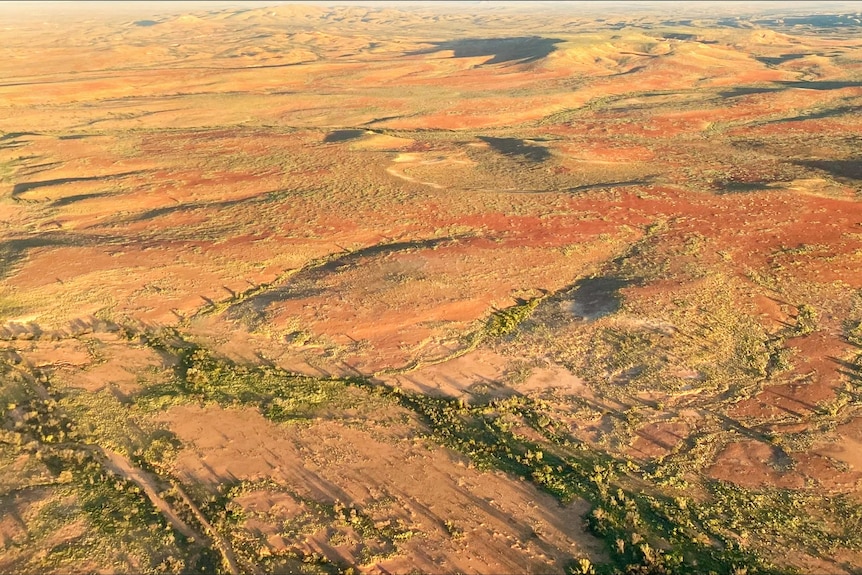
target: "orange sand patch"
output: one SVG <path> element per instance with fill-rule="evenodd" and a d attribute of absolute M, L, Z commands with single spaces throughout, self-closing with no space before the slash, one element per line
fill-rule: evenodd
<path fill-rule="evenodd" d="M 812 452 L 843 462 L 856 472 L 862 472 L 862 424 L 862 419 L 855 417 L 845 424 L 837 426 L 834 432 L 834 436 L 825 441 L 818 442 Z"/>
<path fill-rule="evenodd" d="M 630 449 L 630 453 L 636 457 L 647 458 L 660 457 L 672 452 L 677 445 L 689 435 L 691 428 L 686 422 L 680 421 L 673 422 L 658 422 L 645 425 L 637 431 L 635 439 Z"/>
<path fill-rule="evenodd" d="M 780 461 L 777 457 L 775 448 L 755 441 L 741 441 L 731 443 L 718 454 L 715 463 L 707 470 L 707 474 L 712 478 L 731 482 L 744 487 L 755 488 L 768 485 L 787 488 L 800 488 L 804 486 L 804 478 L 796 472 L 784 468 L 788 463 Z"/>
<path fill-rule="evenodd" d="M 394 503 L 375 508 L 374 520 L 396 520 L 424 535 L 403 545 L 407 554 L 380 562 L 381 566 L 393 572 L 433 569 L 493 572 L 561 572 L 565 560 L 574 552 L 595 556 L 601 553 L 594 539 L 584 534 L 580 519 L 588 508 L 579 501 L 564 507 L 526 483 L 513 482 L 500 473 L 482 473 L 465 465 L 463 460 L 398 435 L 398 428 L 381 428 L 368 421 L 361 428 L 323 420 L 309 427 L 273 425 L 251 410 L 188 406 L 174 408 L 162 418 L 187 446 L 176 463 L 177 473 L 185 479 L 209 484 L 231 478 L 242 479 L 271 478 L 298 495 L 327 503 L 339 502 L 362 509 L 387 496 Z M 254 493 L 238 500 L 249 510 L 264 510 L 274 515 L 270 520 L 261 519 L 248 526 L 263 533 L 274 553 L 288 544 L 278 533 L 278 525 L 303 509 L 295 499 L 273 494 Z M 325 534 L 314 534 L 299 545 L 332 557 L 344 557 L 357 561 L 350 546 L 330 547 Z M 447 520 L 463 531 L 464 539 L 452 540 L 443 526 Z"/>

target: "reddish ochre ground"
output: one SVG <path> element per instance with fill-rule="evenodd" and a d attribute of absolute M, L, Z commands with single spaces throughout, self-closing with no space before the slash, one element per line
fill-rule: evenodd
<path fill-rule="evenodd" d="M 171 379 L 172 361 L 116 335 L 116 325 L 151 333 L 171 327 L 232 361 L 269 364 L 312 376 L 360 376 L 407 390 L 475 402 L 518 395 L 547 400 L 549 410 L 579 441 L 648 468 L 679 460 L 691 481 L 719 481 L 751 490 L 783 489 L 859 500 L 862 479 L 859 344 L 851 333 L 862 320 L 862 174 L 860 163 L 862 40 L 857 27 L 818 28 L 814 25 L 686 23 L 658 10 L 620 29 L 625 14 L 596 15 L 558 7 L 532 17 L 512 7 L 480 21 L 458 7 L 446 16 L 397 5 L 383 8 L 314 6 L 153 8 L 157 15 L 76 13 L 70 5 L 54 14 L 5 8 L 0 68 L 0 323 L 4 360 L 51 375 L 55 385 L 132 404 L 137 393 Z M 252 407 L 193 404 L 173 406 L 149 422 L 174 434 L 180 445 L 171 473 L 178 481 L 214 492 L 232 481 L 272 480 L 286 489 L 247 493 L 237 500 L 267 555 L 300 549 L 372 572 L 562 572 L 573 557 L 607 560 L 606 547 L 584 529 L 585 500 L 562 504 L 527 481 L 477 469 L 462 456 L 418 436 L 415 415 L 392 407 L 343 419 L 321 417 L 298 426 L 274 424 Z M 405 524 L 425 534 L 385 560 L 366 562 L 356 533 L 314 532 L 300 542 L 285 539 L 279 525 L 312 512 L 311 500 L 372 506 L 377 521 Z M 831 558 L 800 549 L 768 559 L 818 573 L 850 573 L 862 566 L 858 549 L 847 547 Z M 495 311 L 543 297 L 530 320 L 505 337 L 472 341 Z M 0 569 L 29 564 L 21 528 L 2 514 Z M 578 285 L 586 278 L 611 278 L 621 284 L 596 298 L 609 308 L 579 316 Z M 614 338 L 648 338 L 650 345 L 617 362 L 629 348 L 612 349 Z M 40 550 L 80 536 L 81 526 L 70 523 Z M 39 504 L 22 495 L 8 508 L 29 518 Z M 769 366 L 744 369 L 747 340 Z M 817 318 L 809 330 L 798 327 L 809 307 Z M 532 36 L 555 39 L 546 53 Z M 480 47 L 446 41 L 485 38 Z"/>

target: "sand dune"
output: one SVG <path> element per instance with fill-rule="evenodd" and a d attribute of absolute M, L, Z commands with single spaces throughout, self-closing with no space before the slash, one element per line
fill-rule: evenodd
<path fill-rule="evenodd" d="M 0 430 L 0 570 L 21 573 L 113 572 L 518 573 L 660 572 L 856 573 L 860 566 L 859 445 L 862 215 L 858 138 L 862 125 L 862 49 L 856 5 L 750 4 L 429 3 L 331 4 L 176 3 L 0 5 L 0 402 L 5 418 Z"/>

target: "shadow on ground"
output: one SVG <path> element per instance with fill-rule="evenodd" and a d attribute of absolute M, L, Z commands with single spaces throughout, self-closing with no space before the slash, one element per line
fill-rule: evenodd
<path fill-rule="evenodd" d="M 556 50 L 556 45 L 564 40 L 532 36 L 528 37 L 494 38 L 480 39 L 471 38 L 467 39 L 437 42 L 431 43 L 433 47 L 408 53 L 407 56 L 430 54 L 441 51 L 452 50 L 454 58 L 466 58 L 482 56 L 490 56 L 489 60 L 485 61 L 482 65 L 490 65 L 510 62 L 527 63 L 538 61 Z"/>

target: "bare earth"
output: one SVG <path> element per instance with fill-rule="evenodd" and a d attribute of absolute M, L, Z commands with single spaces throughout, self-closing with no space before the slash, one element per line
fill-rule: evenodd
<path fill-rule="evenodd" d="M 0 409 L 0 571 L 22 573 L 787 573 L 852 574 L 862 568 L 862 157 L 862 21 L 853 3 L 717 5 L 538 3 L 324 4 L 177 2 L 99 7 L 81 3 L 0 6 Z"/>

